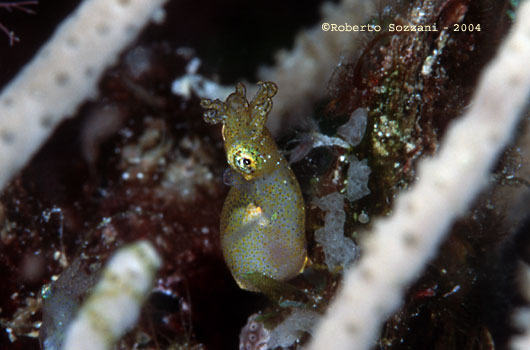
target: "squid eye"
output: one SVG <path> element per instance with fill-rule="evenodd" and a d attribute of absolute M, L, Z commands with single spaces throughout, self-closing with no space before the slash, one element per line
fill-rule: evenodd
<path fill-rule="evenodd" d="M 255 173 L 258 169 L 259 165 L 258 157 L 253 153 L 249 151 L 243 150 L 239 150 L 234 154 L 233 163 L 237 170 L 246 175 L 251 175 Z"/>
<path fill-rule="evenodd" d="M 247 174 L 251 174 L 255 172 L 255 163 L 253 159 L 247 155 L 245 154 L 236 154 L 234 158 L 234 162 L 236 165 L 238 169 Z"/>

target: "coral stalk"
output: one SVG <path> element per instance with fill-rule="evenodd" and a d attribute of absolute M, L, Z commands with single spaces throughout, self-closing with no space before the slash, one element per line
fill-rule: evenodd
<path fill-rule="evenodd" d="M 487 183 L 487 177 L 497 158 L 510 139 L 523 109 L 528 105 L 530 88 L 530 40 L 530 1 L 526 1 L 520 5 L 514 27 L 494 59 L 485 70 L 480 80 L 469 110 L 450 127 L 437 155 L 420 163 L 418 171 L 419 180 L 411 189 L 398 197 L 392 216 L 378 221 L 374 226 L 374 231 L 364 245 L 364 255 L 358 264 L 346 274 L 342 288 L 321 324 L 309 349 L 367 349 L 372 346 L 385 319 L 400 306 L 406 288 L 418 275 L 429 260 L 433 257 L 452 222 L 468 208 L 474 198 Z"/>
<path fill-rule="evenodd" d="M 515 336 L 511 339 L 511 350 L 523 350 L 530 349 L 530 308 L 527 306 L 518 309 L 515 314 L 514 321 L 515 325 L 523 331 L 522 334 Z M 519 276 L 521 292 L 526 301 L 530 303 L 530 266 L 523 263 L 520 267 Z"/>
<path fill-rule="evenodd" d="M 161 263 L 160 257 L 148 241 L 140 241 L 120 249 L 112 258 L 103 272 L 101 279 L 96 286 L 94 291 L 83 305 L 77 316 L 68 329 L 63 350 L 102 350 L 111 349 L 115 342 L 131 327 L 136 323 L 143 301 L 153 286 L 154 276 Z"/>
<path fill-rule="evenodd" d="M 114 62 L 124 47 L 132 41 L 166 0 L 145 1 L 141 0 L 85 0 L 74 13 L 61 24 L 53 36 L 16 78 L 5 87 L 0 96 L 0 165 L 2 169 L 0 173 L 0 190 L 12 176 L 21 169 L 49 136 L 60 122 L 74 113 L 81 102 L 96 95 L 96 84 L 106 68 Z"/>

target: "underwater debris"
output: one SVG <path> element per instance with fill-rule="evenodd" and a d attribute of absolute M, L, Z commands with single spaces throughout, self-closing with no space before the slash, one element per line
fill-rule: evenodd
<path fill-rule="evenodd" d="M 368 114 L 366 108 L 358 108 L 352 112 L 348 121 L 337 129 L 337 134 L 340 136 L 348 143 L 352 146 L 356 146 L 360 144 L 364 136 L 366 131 L 367 121 Z"/>
<path fill-rule="evenodd" d="M 314 327 L 320 318 L 321 316 L 317 312 L 309 310 L 305 310 L 294 308 L 290 315 L 278 325 L 270 331 L 270 339 L 268 343 L 269 349 L 274 349 L 278 347 L 285 349 L 300 341 L 300 338 L 306 333 L 312 334 Z"/>
<path fill-rule="evenodd" d="M 315 199 L 315 204 L 322 210 L 326 212 L 325 217 L 325 223 L 323 227 L 315 231 L 315 241 L 323 247 L 326 263 L 330 271 L 335 271 L 338 267 L 347 268 L 358 256 L 358 249 L 355 243 L 351 239 L 344 236 L 344 226 L 346 219 L 346 214 L 344 210 L 344 196 L 336 192 L 323 197 Z"/>
<path fill-rule="evenodd" d="M 353 155 L 348 156 L 349 167 L 347 175 L 346 192 L 345 196 L 351 203 L 362 198 L 365 196 L 370 194 L 370 189 L 368 188 L 368 184 L 369 176 L 371 172 L 367 159 L 360 161 Z"/>
<path fill-rule="evenodd" d="M 328 136 L 323 134 L 318 131 L 312 131 L 314 132 L 306 133 L 302 134 L 300 138 L 300 144 L 290 151 L 290 155 L 289 162 L 292 164 L 300 161 L 310 154 L 313 149 L 320 147 L 328 147 L 337 146 L 346 149 L 351 146 L 346 142 L 340 138 Z"/>
<path fill-rule="evenodd" d="M 359 145 L 365 135 L 367 122 L 367 112 L 365 108 L 357 108 L 350 116 L 349 120 L 337 129 L 337 135 L 341 137 L 332 136 L 328 136 L 320 132 L 316 124 L 310 125 L 314 130 L 306 133 L 302 133 L 300 137 L 300 144 L 290 152 L 290 163 L 294 163 L 299 161 L 308 155 L 314 148 L 323 147 L 331 147 L 335 146 L 346 149 Z"/>
<path fill-rule="evenodd" d="M 199 58 L 195 57 L 191 59 L 186 67 L 186 74 L 174 80 L 171 86 L 171 90 L 175 95 L 183 97 L 186 100 L 190 100 L 192 92 L 200 98 L 215 99 L 225 99 L 233 90 L 233 86 L 224 86 L 197 73 L 201 62 Z"/>
<path fill-rule="evenodd" d="M 14 314 L 10 321 L 0 317 L 0 326 L 3 327 L 8 338 L 11 343 L 17 341 L 17 337 L 21 336 L 23 337 L 38 338 L 40 333 L 41 321 L 39 320 L 35 321 L 35 315 L 38 315 L 42 307 L 42 298 L 38 297 L 26 297 L 23 306 L 19 307 Z M 15 294 L 10 297 L 14 298 L 18 295 Z"/>

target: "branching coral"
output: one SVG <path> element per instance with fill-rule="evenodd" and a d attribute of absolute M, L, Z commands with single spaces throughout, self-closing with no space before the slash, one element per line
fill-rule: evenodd
<path fill-rule="evenodd" d="M 114 62 L 121 50 L 136 37 L 138 33 L 165 1 L 117 0 L 112 1 L 96 0 L 86 0 L 57 30 L 53 37 L 15 79 L 5 88 L 0 96 L 0 163 L 3 169 L 0 173 L 0 189 L 26 163 L 63 119 L 72 115 L 81 102 L 96 95 L 96 85 L 103 71 Z"/>
<path fill-rule="evenodd" d="M 398 307 L 405 289 L 414 279 L 429 259 L 433 257 L 451 222 L 464 211 L 485 184 L 487 176 L 499 153 L 509 140 L 523 108 L 527 105 L 530 88 L 530 69 L 526 63 L 530 58 L 530 1 L 522 4 L 517 16 L 518 20 L 495 59 L 485 71 L 480 81 L 470 109 L 448 131 L 438 154 L 431 159 L 424 160 L 419 167 L 419 182 L 408 192 L 401 195 L 397 200 L 391 217 L 378 221 L 374 226 L 374 232 L 364 244 L 365 252 L 359 264 L 346 275 L 342 289 L 321 325 L 310 349 L 320 349 L 331 346 L 336 349 L 369 349 L 381 324 L 389 314 Z"/>
<path fill-rule="evenodd" d="M 141 241 L 120 249 L 111 259 L 103 271 L 102 277 L 68 329 L 64 344 L 63 350 L 76 350 L 85 349 L 98 350 L 111 349 L 117 339 L 122 336 L 125 331 L 135 324 L 140 312 L 140 308 L 143 301 L 152 288 L 155 274 L 161 263 L 160 257 L 149 242 Z"/>

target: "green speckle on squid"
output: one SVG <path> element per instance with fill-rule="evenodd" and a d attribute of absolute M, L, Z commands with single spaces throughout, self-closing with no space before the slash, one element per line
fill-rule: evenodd
<path fill-rule="evenodd" d="M 272 97 L 277 93 L 277 86 L 271 82 L 258 82 L 258 91 L 250 103 L 246 98 L 246 89 L 242 83 L 237 84 L 236 89 L 224 102 L 217 100 L 201 100 L 201 106 L 206 110 L 204 114 L 205 121 L 212 124 L 223 123 L 222 131 L 228 163 L 230 167 L 231 188 L 224 204 L 221 215 L 221 246 L 225 260 L 235 280 L 241 288 L 253 291 L 260 291 L 245 275 L 259 273 L 279 281 L 287 280 L 297 275 L 303 270 L 307 257 L 305 231 L 305 207 L 299 185 L 288 163 L 279 151 L 265 123 L 272 108 Z"/>

